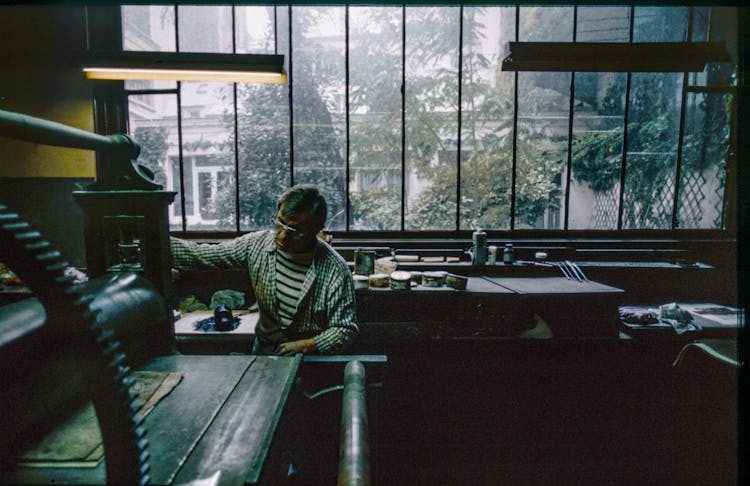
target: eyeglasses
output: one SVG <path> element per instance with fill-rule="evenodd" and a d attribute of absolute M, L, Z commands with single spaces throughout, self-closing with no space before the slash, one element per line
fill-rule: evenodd
<path fill-rule="evenodd" d="M 280 221 L 278 217 L 276 217 L 274 223 L 285 231 L 294 239 L 301 240 L 309 237 L 311 233 L 307 232 L 303 232 L 296 228 L 288 225 Z"/>

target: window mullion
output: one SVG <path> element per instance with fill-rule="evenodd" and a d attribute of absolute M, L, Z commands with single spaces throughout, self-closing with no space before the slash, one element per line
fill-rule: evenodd
<path fill-rule="evenodd" d="M 511 173 L 511 189 L 510 212 L 510 231 L 514 230 L 515 226 L 515 214 L 517 171 L 517 151 L 518 129 L 518 92 L 519 72 L 515 70 L 514 74 L 513 129 Z M 519 34 L 520 20 L 520 6 L 516 6 L 515 21 L 515 40 L 519 42 L 520 32 Z"/>
<path fill-rule="evenodd" d="M 625 102 L 623 120 L 623 138 L 621 154 L 621 160 L 620 181 L 619 185 L 620 189 L 619 194 L 617 227 L 618 231 L 623 229 L 623 221 L 625 182 L 627 163 L 628 120 L 629 116 L 630 96 L 632 73 L 627 71 L 626 80 Z M 634 27 L 634 22 L 635 6 L 630 6 L 629 33 L 628 43 L 633 43 Z"/>
<path fill-rule="evenodd" d="M 241 215 L 240 204 L 240 182 L 239 149 L 238 110 L 238 88 L 237 83 L 233 83 L 233 103 L 234 107 L 233 118 L 234 150 L 235 188 L 235 225 L 236 231 L 240 232 L 240 219 Z M 231 8 L 232 18 L 232 51 L 235 55 L 237 51 L 236 41 L 237 39 L 235 11 L 236 8 L 233 4 Z"/>
<path fill-rule="evenodd" d="M 462 115 L 462 78 L 463 56 L 464 8 L 461 4 L 459 12 L 459 41 L 458 64 L 458 91 L 457 130 L 457 149 L 456 162 L 457 166 L 456 177 L 456 216 L 455 229 L 457 232 L 460 228 L 461 194 L 461 155 Z"/>
<path fill-rule="evenodd" d="M 406 135 L 405 131 L 406 127 L 405 111 L 406 101 L 406 75 L 405 77 L 406 61 L 405 57 L 406 55 L 406 6 L 402 5 L 402 74 L 401 95 L 402 99 L 401 114 L 402 129 L 401 146 L 401 212 L 400 225 L 401 231 L 405 231 L 406 181 Z"/>
<path fill-rule="evenodd" d="M 689 73 L 685 72 L 683 76 L 680 111 L 679 130 L 677 145 L 677 155 L 674 186 L 674 196 L 672 212 L 671 227 L 672 230 L 679 228 L 678 216 L 680 191 L 683 142 L 685 123 L 686 111 L 687 87 L 689 80 Z M 692 5 L 688 11 L 688 21 L 686 37 L 686 42 L 690 42 L 692 35 L 692 27 L 694 11 Z"/>
<path fill-rule="evenodd" d="M 350 8 L 347 4 L 345 8 L 345 123 L 346 127 L 345 154 L 345 199 L 344 203 L 345 221 L 344 227 L 347 232 L 350 228 L 350 185 L 350 114 L 349 97 L 350 79 L 349 75 L 350 65 L 350 48 L 349 39 L 350 29 L 349 22 Z"/>
<path fill-rule="evenodd" d="M 569 108 L 568 134 L 566 172 L 564 206 L 564 212 L 563 229 L 567 230 L 569 226 L 569 211 L 572 157 L 573 130 L 575 98 L 575 72 L 570 72 L 570 85 Z M 572 39 L 575 43 L 577 39 L 578 10 L 578 6 L 573 6 L 573 27 Z"/>
<path fill-rule="evenodd" d="M 177 81 L 178 89 L 176 94 L 177 102 L 177 126 L 178 148 L 179 174 L 180 184 L 182 225 L 183 231 L 187 231 L 186 204 L 185 175 L 185 165 L 183 147 L 182 112 L 181 108 L 182 104 L 181 93 L 181 82 Z"/>
<path fill-rule="evenodd" d="M 289 110 L 289 145 L 290 183 L 290 187 L 294 185 L 294 118 L 293 95 L 293 49 L 292 40 L 293 30 L 292 26 L 293 22 L 292 5 L 288 4 L 288 34 L 289 56 L 288 90 Z"/>
<path fill-rule="evenodd" d="M 187 231 L 186 198 L 187 197 L 185 183 L 185 164 L 183 146 L 182 104 L 181 89 L 182 83 L 177 80 L 177 125 L 178 147 L 179 172 L 180 180 L 181 208 L 182 223 L 183 231 Z M 179 5 L 174 4 L 175 14 L 175 51 L 180 52 L 179 33 Z"/>

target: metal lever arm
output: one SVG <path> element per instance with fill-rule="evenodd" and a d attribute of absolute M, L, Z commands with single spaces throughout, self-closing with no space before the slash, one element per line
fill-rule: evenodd
<path fill-rule="evenodd" d="M 23 141 L 48 145 L 97 151 L 108 157 L 103 173 L 97 174 L 97 181 L 91 189 L 100 190 L 159 190 L 161 186 L 153 182 L 153 177 L 149 170 L 137 164 L 136 160 L 140 152 L 140 146 L 125 134 L 100 135 L 59 123 L 14 112 L 0 110 L 0 136 L 7 137 Z"/>

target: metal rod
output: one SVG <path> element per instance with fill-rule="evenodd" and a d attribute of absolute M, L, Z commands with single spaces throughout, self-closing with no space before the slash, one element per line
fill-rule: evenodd
<path fill-rule="evenodd" d="M 28 142 L 57 146 L 121 154 L 127 158 L 134 159 L 139 155 L 140 147 L 128 137 L 122 134 L 108 135 L 100 135 L 59 123 L 14 112 L 0 110 L 0 136 L 7 137 Z"/>
<path fill-rule="evenodd" d="M 359 361 L 352 361 L 346 364 L 344 375 L 344 385 L 341 420 L 340 457 L 337 486 L 367 486 L 371 485 L 370 474 L 369 447 L 365 386 L 365 372 L 364 365 Z"/>
<path fill-rule="evenodd" d="M 567 279 L 572 279 L 571 275 L 564 264 L 559 262 L 557 262 L 556 265 L 561 271 Z"/>
<path fill-rule="evenodd" d="M 586 280 L 588 280 L 580 269 L 576 264 L 571 261 L 567 260 L 569 261 L 565 261 L 565 263 L 570 269 L 573 274 L 577 280 L 582 282 Z"/>

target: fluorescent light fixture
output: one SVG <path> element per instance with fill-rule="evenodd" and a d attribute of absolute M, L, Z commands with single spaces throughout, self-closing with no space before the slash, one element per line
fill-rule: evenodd
<path fill-rule="evenodd" d="M 698 72 L 703 71 L 707 62 L 728 62 L 733 60 L 727 51 L 725 41 L 715 42 L 604 43 L 588 42 L 509 42 L 509 54 L 502 62 L 501 69 L 505 71 L 621 72 Z"/>
<path fill-rule="evenodd" d="M 167 52 L 122 51 L 114 52 L 90 52 L 82 69 L 88 79 L 99 80 L 164 80 L 214 82 L 261 83 L 286 84 L 287 75 L 283 65 L 284 59 L 282 55 L 251 54 L 222 54 Z"/>

